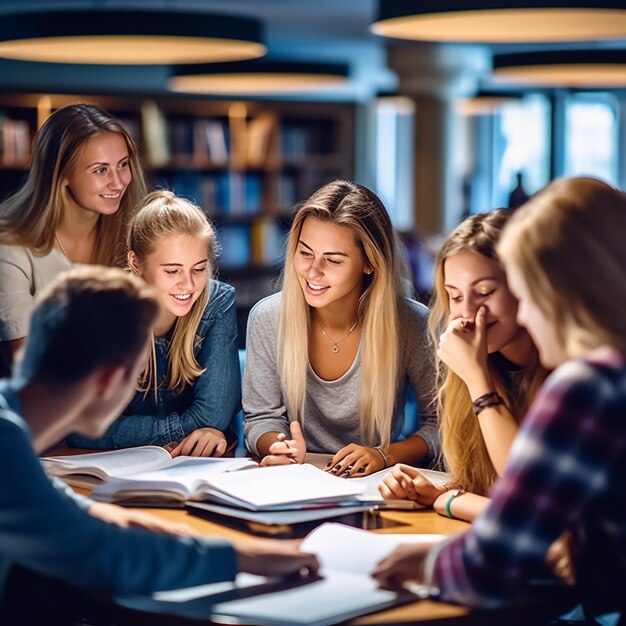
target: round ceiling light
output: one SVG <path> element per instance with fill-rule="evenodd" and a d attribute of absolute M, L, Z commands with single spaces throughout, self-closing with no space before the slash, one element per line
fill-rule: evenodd
<path fill-rule="evenodd" d="M 271 61 L 262 59 L 236 63 L 179 66 L 175 68 L 167 85 L 171 91 L 191 93 L 202 93 L 220 95 L 275 95 L 309 93 L 346 84 L 349 72 L 346 64 L 324 64 L 318 63 Z"/>
<path fill-rule="evenodd" d="M 622 0 L 527 0 L 523 1 L 501 0 L 379 0 L 378 16 L 372 27 L 374 33 L 389 37 L 427 41 L 439 41 L 501 43 L 573 41 L 626 37 L 626 6 Z"/>
<path fill-rule="evenodd" d="M 264 55 L 267 49 L 263 43 L 261 23 L 254 19 L 195 11 L 168 11 L 152 9 L 95 9 L 74 11 L 62 10 L 36 12 L 15 10 L 0 13 L 0 57 L 43 62 L 94 64 L 157 64 L 217 62 L 255 58 Z"/>
<path fill-rule="evenodd" d="M 494 60 L 494 79 L 501 83 L 547 87 L 582 88 L 613 88 L 626 87 L 626 50 L 616 50 L 603 49 L 599 50 L 569 50 L 495 55 Z"/>

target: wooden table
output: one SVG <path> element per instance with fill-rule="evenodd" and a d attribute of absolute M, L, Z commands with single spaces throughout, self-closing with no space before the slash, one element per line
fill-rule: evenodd
<path fill-rule="evenodd" d="M 477 611 L 458 606 L 430 600 L 422 600 L 365 616 L 346 622 L 350 626 L 383 625 L 402 625 L 411 623 L 430 624 L 457 624 L 481 626 L 504 624 L 508 626 L 544 623 L 551 611 L 545 612 L 545 604 L 537 616 L 538 605 L 530 607 L 526 605 L 503 611 Z M 467 523 L 442 517 L 431 510 L 398 510 L 375 513 L 375 528 L 369 528 L 375 533 L 424 534 L 439 534 L 450 535 L 465 531 L 470 527 Z M 198 517 L 182 509 L 146 508 L 141 510 L 171 522 L 187 524 L 197 535 L 240 541 L 260 541 L 259 537 L 220 523 Z M 130 616 L 116 613 L 112 622 L 120 626 L 127 623 L 136 626 L 151 626 L 201 623 L 196 620 L 169 615 L 141 614 L 131 611 Z M 202 623 L 211 623 L 207 618 Z M 75 489 L 82 494 L 85 490 Z"/>

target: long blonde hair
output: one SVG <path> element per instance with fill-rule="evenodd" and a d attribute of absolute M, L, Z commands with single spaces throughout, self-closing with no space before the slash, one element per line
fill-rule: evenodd
<path fill-rule="evenodd" d="M 558 339 L 568 357 L 576 356 L 603 344 L 611 345 L 626 353 L 626 316 L 623 311 L 626 300 L 626 247 L 623 242 L 626 229 L 626 194 L 597 179 L 580 177 L 561 179 L 553 182 L 529 201 L 505 228 L 498 250 L 507 265 L 512 264 L 518 269 L 535 301 L 548 317 L 554 319 Z"/>
<path fill-rule="evenodd" d="M 138 271 L 161 239 L 173 236 L 184 236 L 199 237 L 206 240 L 209 263 L 207 270 L 207 283 L 200 297 L 195 301 L 187 315 L 176 318 L 171 342 L 168 352 L 168 367 L 166 377 L 168 389 L 182 391 L 187 385 L 191 385 L 204 371 L 195 358 L 196 332 L 209 297 L 210 281 L 216 249 L 215 232 L 208 219 L 199 207 L 169 191 L 159 190 L 147 195 L 130 225 L 127 238 L 127 249 L 135 255 L 139 266 L 132 271 Z M 156 369 L 156 357 L 154 350 L 140 378 L 140 389 L 147 392 L 152 385 L 155 391 L 159 386 Z"/>
<path fill-rule="evenodd" d="M 40 256 L 48 255 L 54 246 L 56 230 L 61 222 L 68 201 L 66 181 L 72 174 L 88 140 L 95 136 L 114 132 L 124 138 L 128 151 L 132 179 L 114 215 L 102 217 L 98 220 L 96 242 L 92 263 L 107 265 L 123 265 L 123 239 L 130 219 L 138 203 L 146 194 L 148 187 L 143 169 L 139 161 L 137 148 L 131 136 L 121 122 L 97 106 L 88 104 L 71 104 L 55 111 L 40 128 L 34 139 L 31 164 L 26 182 L 19 190 L 0 204 L 0 243 L 23 246 Z"/>
<path fill-rule="evenodd" d="M 363 440 L 370 445 L 388 445 L 397 387 L 400 355 L 400 335 L 398 303 L 403 293 L 401 274 L 401 263 L 394 231 L 387 211 L 378 197 L 365 187 L 348 181 L 338 180 L 323 186 L 308 199 L 297 212 L 289 233 L 284 270 L 279 331 L 279 370 L 290 418 L 303 422 L 305 413 L 306 379 L 309 360 L 307 339 L 310 330 L 311 314 L 294 269 L 294 261 L 303 223 L 309 217 L 349 228 L 354 235 L 365 261 L 373 270 L 372 275 L 364 275 L 364 289 L 358 304 L 358 317 L 361 323 L 361 347 L 362 381 L 360 405 L 360 423 Z"/>
<path fill-rule="evenodd" d="M 462 379 L 442 362 L 437 360 L 436 400 L 442 443 L 442 452 L 446 468 L 451 475 L 450 484 L 480 494 L 486 495 L 497 477 L 497 473 L 491 461 L 477 420 L 472 411 L 472 400 L 466 385 Z M 496 244 L 511 213 L 508 209 L 498 209 L 493 211 L 472 216 L 463 221 L 449 236 L 437 256 L 434 273 L 434 294 L 430 304 L 431 310 L 429 325 L 434 344 L 438 347 L 440 334 L 445 330 L 450 320 L 449 296 L 445 289 L 444 265 L 447 259 L 460 253 L 469 251 L 480 255 L 500 264 L 496 251 Z M 532 399 L 546 375 L 546 371 L 541 367 L 535 350 L 534 361 L 523 369 L 520 380 L 513 386 L 502 369 L 499 353 L 488 355 L 488 365 L 497 391 L 504 399 L 512 415 L 518 422 L 523 418 Z"/>

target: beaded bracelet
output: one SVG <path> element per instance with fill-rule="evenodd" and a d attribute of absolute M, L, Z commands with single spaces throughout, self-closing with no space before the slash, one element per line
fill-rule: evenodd
<path fill-rule="evenodd" d="M 388 461 L 387 457 L 384 452 L 379 448 L 381 447 L 374 447 L 374 451 L 375 450 L 380 454 L 382 459 L 383 459 L 384 464 L 384 468 L 385 470 L 388 466 Z"/>
<path fill-rule="evenodd" d="M 477 398 L 472 404 L 472 411 L 476 417 L 482 410 L 503 404 L 504 402 L 503 398 L 495 391 L 491 391 Z"/>

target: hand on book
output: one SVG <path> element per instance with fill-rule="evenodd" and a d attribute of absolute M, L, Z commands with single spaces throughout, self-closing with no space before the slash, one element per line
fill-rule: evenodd
<path fill-rule="evenodd" d="M 299 422 L 293 420 L 290 424 L 290 431 L 292 439 L 288 439 L 282 432 L 277 435 L 277 441 L 269 447 L 269 454 L 264 457 L 261 462 L 261 466 L 267 466 L 294 463 L 303 464 L 306 453 L 306 443 Z"/>
<path fill-rule="evenodd" d="M 135 510 L 128 509 L 112 504 L 106 503 L 94 502 L 89 509 L 89 514 L 102 520 L 108 523 L 115 524 L 123 528 L 140 528 L 154 532 L 160 532 L 180 536 L 186 536 L 193 535 L 194 531 L 188 526 L 184 524 L 168 522 L 147 513 Z"/>
<path fill-rule="evenodd" d="M 238 568 L 241 571 L 263 576 L 284 576 L 292 574 L 301 574 L 308 575 L 318 573 L 319 565 L 317 558 L 314 554 L 301 552 L 300 548 L 301 540 L 275 540 L 267 539 L 244 543 L 234 542 L 233 546 L 237 554 Z"/>
<path fill-rule="evenodd" d="M 185 456 L 221 457 L 225 452 L 227 445 L 226 438 L 223 432 L 217 429 L 209 427 L 206 427 L 197 429 L 192 432 L 170 451 L 172 457 Z"/>
<path fill-rule="evenodd" d="M 385 469 L 386 463 L 385 458 L 378 449 L 355 444 L 352 443 L 338 451 L 328 463 L 324 469 L 328 472 L 345 478 L 366 476 L 375 472 Z"/>
<path fill-rule="evenodd" d="M 425 507 L 432 507 L 435 501 L 440 495 L 446 491 L 445 486 L 440 487 L 436 486 L 421 474 L 420 470 L 404 464 L 397 464 L 392 471 L 385 475 L 381 483 L 378 487 L 379 492 L 385 500 L 410 500 L 416 502 Z"/>
<path fill-rule="evenodd" d="M 407 582 L 427 583 L 431 581 L 424 581 L 423 568 L 426 557 L 433 546 L 437 545 L 440 541 L 431 541 L 416 543 L 405 543 L 398 546 L 389 554 L 378 563 L 372 574 L 382 588 L 392 590 L 401 588 Z"/>

